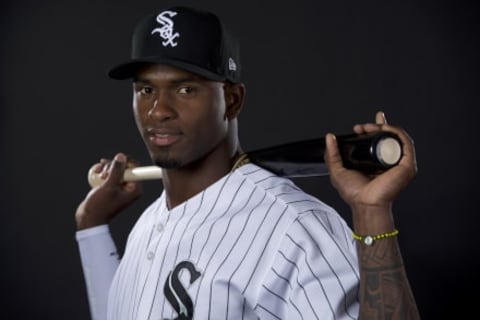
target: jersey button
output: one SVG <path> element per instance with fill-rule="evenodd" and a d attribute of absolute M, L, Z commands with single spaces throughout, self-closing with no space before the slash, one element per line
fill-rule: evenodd
<path fill-rule="evenodd" d="M 150 250 L 147 254 L 147 258 L 148 260 L 152 260 L 154 258 L 155 254 L 151 251 Z"/>
<path fill-rule="evenodd" d="M 164 225 L 160 223 L 160 224 L 157 225 L 157 231 L 161 233 L 162 232 L 164 231 Z"/>

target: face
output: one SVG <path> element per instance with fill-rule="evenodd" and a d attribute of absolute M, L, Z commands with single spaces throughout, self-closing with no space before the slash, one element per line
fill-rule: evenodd
<path fill-rule="evenodd" d="M 185 71 L 165 65 L 150 65 L 143 68 L 136 74 L 133 84 L 133 107 L 136 124 L 153 161 L 158 166 L 166 168 L 178 168 L 194 164 L 206 157 L 206 155 L 219 148 L 226 148 L 228 143 L 228 131 L 229 123 L 227 115 L 225 93 L 225 83 L 210 81 Z"/>

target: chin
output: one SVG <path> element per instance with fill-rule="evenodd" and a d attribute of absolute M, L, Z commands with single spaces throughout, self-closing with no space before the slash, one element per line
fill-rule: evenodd
<path fill-rule="evenodd" d="M 178 168 L 181 166 L 181 162 L 175 157 L 172 155 L 169 148 L 163 148 L 165 149 L 155 150 L 150 149 L 149 151 L 150 157 L 151 158 L 153 163 L 157 166 L 166 169 L 173 169 Z"/>
<path fill-rule="evenodd" d="M 153 163 L 154 162 L 156 166 L 166 169 L 173 169 L 178 168 L 181 166 L 179 162 L 174 159 L 154 159 Z"/>

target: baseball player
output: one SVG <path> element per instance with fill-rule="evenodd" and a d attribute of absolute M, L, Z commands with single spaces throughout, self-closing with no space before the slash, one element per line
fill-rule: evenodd
<path fill-rule="evenodd" d="M 398 165 L 377 176 L 369 176 L 343 167 L 333 134 L 326 135 L 326 160 L 333 184 L 353 210 L 353 231 L 334 209 L 303 191 L 290 180 L 276 175 L 250 162 L 238 139 L 237 119 L 244 103 L 245 89 L 240 77 L 241 67 L 237 43 L 216 15 L 188 7 L 171 7 L 140 20 L 133 35 L 131 60 L 113 67 L 108 74 L 113 79 L 132 79 L 134 118 L 153 163 L 162 168 L 163 192 L 144 211 L 129 234 L 124 254 L 119 257 L 107 223 L 142 194 L 140 182 L 127 182 L 122 179 L 125 169 L 134 165 L 123 153 L 116 154 L 112 160 L 102 159 L 94 169 L 105 180 L 100 186 L 93 188 L 79 206 L 76 213 L 78 245 L 93 319 L 359 319 L 419 319 L 418 313 L 401 258 L 391 208 L 392 201 L 416 174 L 415 156 L 412 142 L 402 129 L 387 124 L 382 113 L 377 114 L 375 123 L 359 124 L 352 130 L 361 133 L 385 130 L 399 135 L 403 145 L 403 156 Z"/>

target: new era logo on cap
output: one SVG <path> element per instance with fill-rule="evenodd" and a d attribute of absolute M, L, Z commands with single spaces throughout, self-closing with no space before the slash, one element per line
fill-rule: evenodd
<path fill-rule="evenodd" d="M 166 64 L 177 67 L 215 81 L 230 81 L 235 83 L 240 81 L 239 48 L 238 44 L 215 14 L 187 7 L 172 7 L 142 19 L 135 28 L 132 39 L 132 51 L 131 60 L 116 66 L 109 71 L 109 76 L 115 79 L 125 79 L 133 77 L 139 67 L 148 63 Z"/>
<path fill-rule="evenodd" d="M 228 62 L 229 70 L 236 71 L 237 67 L 235 61 L 234 62 L 233 58 L 230 57 L 228 60 Z"/>

